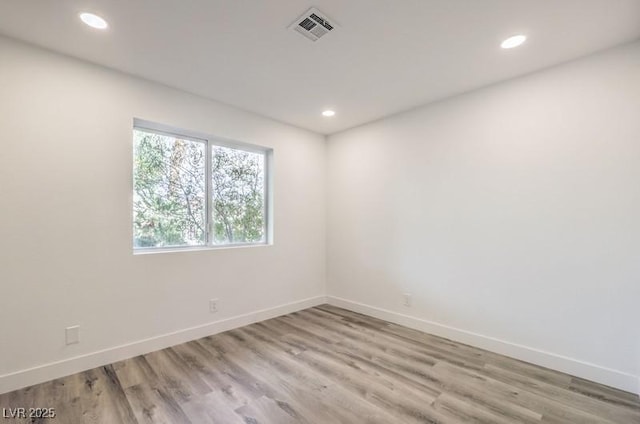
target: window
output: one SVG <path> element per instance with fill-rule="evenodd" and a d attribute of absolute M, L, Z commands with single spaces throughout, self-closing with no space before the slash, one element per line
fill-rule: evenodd
<path fill-rule="evenodd" d="M 137 122 L 133 132 L 134 155 L 133 170 L 133 245 L 136 250 L 163 248 L 194 247 L 264 244 L 268 242 L 268 157 L 270 153 L 268 149 L 206 137 L 180 135 L 176 132 L 159 130 L 157 125 L 141 125 Z"/>

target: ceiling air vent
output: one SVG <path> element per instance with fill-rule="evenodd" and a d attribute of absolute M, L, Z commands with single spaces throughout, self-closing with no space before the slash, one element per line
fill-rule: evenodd
<path fill-rule="evenodd" d="M 326 17 L 326 15 L 314 8 L 311 8 L 296 20 L 289 28 L 298 32 L 314 42 L 321 38 L 335 29 L 335 25 Z"/>

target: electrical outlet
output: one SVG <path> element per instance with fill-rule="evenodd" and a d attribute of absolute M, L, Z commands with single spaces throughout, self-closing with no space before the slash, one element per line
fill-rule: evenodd
<path fill-rule="evenodd" d="M 407 307 L 411 307 L 412 305 L 412 294 L 408 293 L 404 293 L 403 298 L 404 296 L 404 306 Z"/>
<path fill-rule="evenodd" d="M 65 330 L 66 341 L 66 345 L 76 344 L 79 343 L 79 331 L 80 327 L 81 326 L 77 325 L 75 326 L 67 327 Z"/>
<path fill-rule="evenodd" d="M 209 307 L 210 313 L 214 313 L 218 312 L 218 299 L 211 299 L 209 303 Z"/>

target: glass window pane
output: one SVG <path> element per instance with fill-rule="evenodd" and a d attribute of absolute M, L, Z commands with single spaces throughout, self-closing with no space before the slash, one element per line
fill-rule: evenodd
<path fill-rule="evenodd" d="M 151 247 L 194 246 L 206 244 L 206 196 L 205 181 L 206 143 L 134 129 L 134 151 L 133 236 L 134 247 Z"/>
<path fill-rule="evenodd" d="M 213 234 L 212 240 L 214 244 L 254 243 L 265 241 L 265 154 L 218 146 L 212 146 L 212 153 L 211 177 L 212 183 L 212 204 Z"/>

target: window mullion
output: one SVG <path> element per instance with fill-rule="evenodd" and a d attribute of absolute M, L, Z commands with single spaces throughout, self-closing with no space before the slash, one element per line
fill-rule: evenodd
<path fill-rule="evenodd" d="M 213 226 L 212 183 L 212 168 L 212 148 L 211 141 L 207 139 L 206 144 L 205 178 L 206 198 L 206 244 L 209 246 L 213 245 Z"/>

